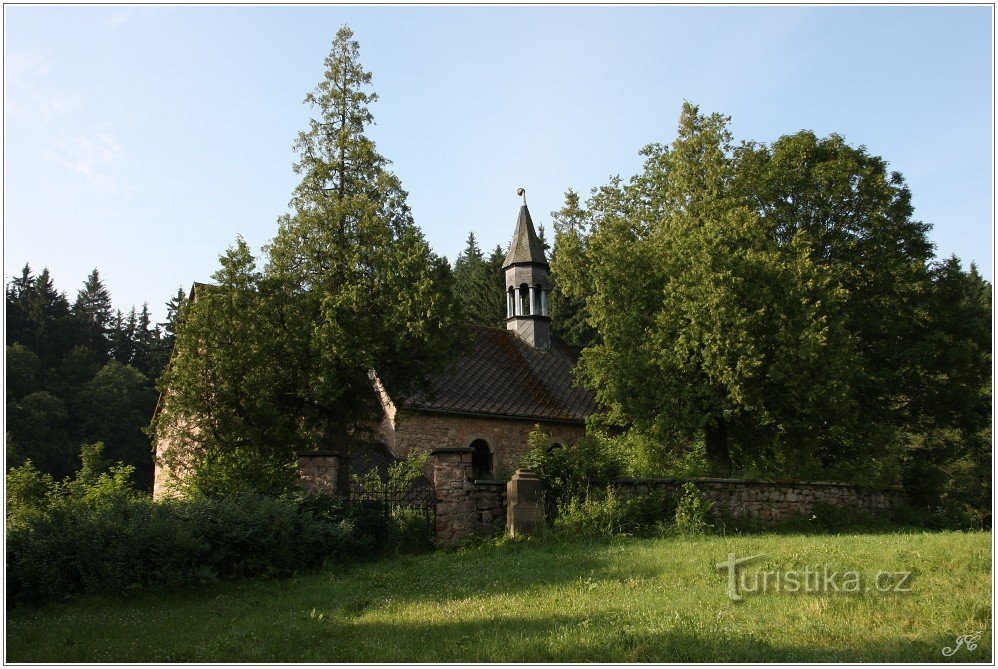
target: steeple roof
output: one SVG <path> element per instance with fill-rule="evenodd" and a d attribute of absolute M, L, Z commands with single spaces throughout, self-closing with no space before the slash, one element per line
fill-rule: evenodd
<path fill-rule="evenodd" d="M 547 266 L 547 261 L 543 250 L 534 228 L 526 203 L 521 206 L 514 236 L 504 263 L 504 267 L 520 263 L 537 263 Z"/>

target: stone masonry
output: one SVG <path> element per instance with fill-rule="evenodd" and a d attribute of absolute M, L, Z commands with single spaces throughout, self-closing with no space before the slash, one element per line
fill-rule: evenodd
<path fill-rule="evenodd" d="M 474 529 L 474 534 L 478 536 L 491 536 L 501 534 L 505 525 L 507 509 L 506 483 L 499 481 L 475 481 L 471 496 L 475 502 Z"/>
<path fill-rule="evenodd" d="M 340 460 L 340 455 L 325 450 L 299 453 L 299 474 L 301 486 L 310 491 L 332 494 L 336 492 Z"/>
<path fill-rule="evenodd" d="M 551 443 L 572 444 L 585 434 L 585 425 L 538 420 L 520 420 L 436 414 L 400 410 L 396 416 L 394 429 L 388 430 L 383 427 L 381 436 L 397 458 L 406 457 L 410 452 L 429 451 L 437 447 L 455 448 L 468 446 L 475 439 L 483 439 L 488 443 L 494 455 L 493 471 L 512 473 L 519 465 L 527 449 L 527 437 L 537 423 L 548 436 Z"/>
<path fill-rule="evenodd" d="M 474 489 L 472 461 L 472 448 L 437 448 L 431 453 L 432 467 L 432 480 L 436 496 L 436 541 L 438 545 L 447 546 L 457 545 L 464 538 L 473 535 L 475 530 L 476 502 L 472 494 Z"/>
<path fill-rule="evenodd" d="M 893 515 L 904 502 L 901 488 L 882 488 L 827 482 L 787 481 L 754 481 L 735 479 L 697 479 L 692 481 L 706 498 L 713 502 L 715 514 L 726 514 L 732 517 L 754 517 L 767 522 L 777 522 L 797 516 L 812 516 L 819 505 L 823 504 L 875 515 Z M 653 491 L 662 491 L 679 495 L 685 481 L 666 479 L 620 480 L 611 485 L 623 495 L 646 495 Z"/>

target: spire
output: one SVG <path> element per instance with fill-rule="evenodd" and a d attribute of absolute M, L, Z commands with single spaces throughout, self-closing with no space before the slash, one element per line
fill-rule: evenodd
<path fill-rule="evenodd" d="M 548 304 L 549 288 L 548 272 L 549 267 L 540 242 L 536 234 L 526 203 L 524 191 L 521 187 L 516 193 L 524 198 L 520 210 L 515 232 L 503 267 L 505 279 L 507 311 L 507 329 L 512 331 L 523 341 L 534 348 L 544 350 L 549 349 L 551 341 Z"/>
<path fill-rule="evenodd" d="M 527 263 L 535 263 L 547 266 L 548 264 L 540 242 L 537 236 L 525 199 L 523 189 L 519 189 L 517 194 L 524 195 L 524 201 L 520 208 L 518 220 L 513 238 L 503 266 L 508 267 L 514 264 Z"/>

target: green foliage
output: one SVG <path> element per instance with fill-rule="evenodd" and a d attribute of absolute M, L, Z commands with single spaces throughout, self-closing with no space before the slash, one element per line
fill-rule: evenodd
<path fill-rule="evenodd" d="M 426 547 L 426 531 L 403 513 L 393 520 L 377 502 L 346 503 L 344 499 L 300 491 L 279 498 L 252 492 L 157 502 L 137 492 L 130 480 L 131 468 L 122 464 L 112 465 L 104 458 L 102 444 L 85 446 L 79 475 L 59 485 L 28 463 L 8 472 L 7 543 L 8 602 L 12 603 L 35 602 L 63 599 L 87 592 L 122 593 L 149 587 L 172 588 L 208 580 L 266 576 L 286 576 L 330 562 L 352 561 L 390 550 L 405 551 Z"/>
<path fill-rule="evenodd" d="M 7 452 L 9 464 L 16 465 L 31 459 L 39 469 L 60 479 L 71 474 L 76 469 L 76 458 L 71 449 L 71 441 L 68 429 L 69 415 L 64 401 L 48 391 L 39 390 L 8 404 L 7 421 Z"/>
<path fill-rule="evenodd" d="M 50 496 L 56 488 L 56 484 L 52 477 L 39 471 L 29 459 L 19 466 L 10 468 L 7 472 L 5 478 L 6 502 L 5 516 L 7 528 L 21 524 L 30 523 L 32 519 L 43 516 L 48 508 Z"/>
<path fill-rule="evenodd" d="M 585 257 L 587 215 L 580 204 L 579 196 L 573 189 L 567 189 L 564 206 L 559 210 L 551 212 L 555 233 L 555 239 L 550 259 L 550 311 L 553 331 L 566 343 L 577 352 L 598 342 L 598 334 L 588 321 L 585 300 L 578 290 L 562 289 L 559 285 L 563 279 L 567 286 L 580 286 L 585 284 L 587 267 Z"/>
<path fill-rule="evenodd" d="M 112 316 L 110 296 L 96 269 L 89 275 L 71 308 L 64 294 L 56 290 L 47 269 L 36 278 L 28 266 L 8 284 L 6 292 L 7 332 L 7 464 L 17 466 L 29 459 L 38 470 L 59 480 L 73 475 L 79 465 L 77 454 L 81 442 L 104 441 L 113 456 L 135 466 L 140 487 L 151 489 L 152 465 L 151 444 L 142 431 L 157 400 L 151 377 L 158 375 L 168 355 L 170 343 L 163 340 L 158 326 L 153 326 L 147 305 L 130 319 Z M 111 360 L 112 354 L 121 358 L 121 362 Z"/>
<path fill-rule="evenodd" d="M 423 477 L 429 453 L 413 451 L 407 457 L 388 466 L 386 478 L 382 478 L 377 469 L 370 469 L 363 478 L 354 474 L 353 481 L 363 492 L 363 504 L 367 504 L 370 512 L 383 515 L 385 530 L 376 534 L 384 538 L 384 545 L 392 547 L 395 551 L 408 552 L 433 548 L 433 533 L 427 524 L 431 522 L 431 516 L 428 511 L 414 508 L 402 501 L 413 489 L 414 484 Z"/>
<path fill-rule="evenodd" d="M 112 361 L 102 367 L 92 379 L 84 383 L 76 397 L 74 413 L 81 424 L 81 437 L 87 441 L 102 440 L 107 449 L 107 458 L 131 465 L 136 471 L 136 481 L 140 488 L 148 490 L 152 487 L 153 470 L 150 458 L 150 442 L 143 430 L 155 408 L 157 396 L 148 379 L 138 369 Z"/>
<path fill-rule="evenodd" d="M 710 475 L 710 466 L 703 441 L 698 439 L 683 442 L 678 439 L 668 440 L 653 437 L 637 429 L 631 429 L 618 435 L 605 437 L 608 450 L 618 454 L 625 461 L 625 475 L 632 478 L 689 478 L 704 477 Z"/>
<path fill-rule="evenodd" d="M 615 452 L 610 450 L 608 442 L 600 437 L 588 435 L 572 443 L 556 447 L 552 445 L 549 438 L 537 425 L 528 436 L 528 448 L 521 461 L 520 467 L 533 471 L 544 483 L 545 502 L 549 516 L 553 514 L 557 508 L 571 498 L 585 496 L 592 487 L 600 488 L 612 479 L 620 477 L 623 472 L 623 464 Z"/>
<path fill-rule="evenodd" d="M 426 383 L 427 373 L 446 361 L 455 348 L 456 307 L 447 263 L 433 254 L 411 216 L 403 188 L 365 132 L 373 119 L 368 107 L 377 97 L 368 90 L 371 76 L 359 63 L 359 47 L 348 27 L 342 27 L 334 40 L 322 79 L 305 101 L 316 113 L 296 141 L 296 171 L 302 178 L 291 197 L 291 213 L 280 218 L 277 235 L 265 248 L 266 261 L 261 272 L 242 238 L 223 257 L 213 285 L 200 290 L 184 311 L 174 358 L 160 385 L 167 398 L 153 426 L 157 435 L 170 437 L 172 449 L 164 458 L 174 471 L 187 472 L 187 485 L 197 489 L 210 476 L 212 488 L 248 486 L 261 491 L 280 491 L 294 483 L 288 473 L 298 451 L 318 448 L 338 452 L 347 463 L 355 428 L 375 416 L 380 407 L 371 387 L 372 369 L 388 391 L 397 396 Z"/>
<path fill-rule="evenodd" d="M 577 496 L 561 501 L 552 525 L 558 535 L 577 537 L 603 537 L 625 534 L 646 536 L 662 532 L 668 525 L 676 512 L 676 501 L 672 496 L 658 490 L 647 495 L 623 496 L 608 487 L 604 489 L 592 489 L 583 496 Z"/>
<path fill-rule="evenodd" d="M 990 286 L 973 267 L 965 273 L 956 259 L 933 265 L 927 225 L 912 219 L 911 195 L 901 175 L 888 170 L 886 161 L 834 135 L 821 139 L 806 131 L 782 137 L 771 145 L 732 142 L 727 116 L 702 114 L 686 103 L 675 143 L 645 147 L 643 170 L 626 183 L 616 178 L 594 190 L 584 206 L 571 190 L 556 217 L 553 311 L 563 303 L 595 333 L 582 352 L 577 372 L 607 410 L 591 420 L 594 428 L 619 427 L 650 438 L 625 449 L 635 470 L 667 472 L 700 441 L 715 472 L 754 476 L 836 479 L 872 483 L 894 483 L 921 458 L 943 469 L 967 505 L 972 491 L 991 489 L 981 473 L 990 469 L 989 451 L 978 436 L 990 429 Z M 955 428 L 956 439 L 931 436 Z M 926 450 L 945 441 L 947 449 Z"/>
<path fill-rule="evenodd" d="M 465 250 L 458 255 L 453 268 L 454 294 L 458 301 L 461 316 L 464 321 L 475 324 L 489 326 L 503 326 L 505 318 L 505 288 L 502 267 L 506 254 L 497 246 L 487 258 L 480 249 L 473 233 L 469 233 Z"/>
<path fill-rule="evenodd" d="M 696 535 L 705 534 L 712 526 L 710 521 L 713 503 L 702 494 L 695 484 L 687 482 L 683 485 L 682 492 L 675 511 L 675 527 L 680 533 Z"/>

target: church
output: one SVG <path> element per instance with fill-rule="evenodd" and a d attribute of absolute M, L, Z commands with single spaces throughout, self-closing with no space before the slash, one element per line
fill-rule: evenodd
<path fill-rule="evenodd" d="M 414 451 L 428 452 L 439 447 L 469 447 L 473 449 L 473 467 L 476 478 L 507 478 L 518 466 L 527 446 L 527 437 L 536 424 L 549 436 L 552 445 L 568 445 L 584 435 L 586 417 L 597 409 L 593 395 L 573 381 L 574 354 L 550 330 L 548 264 L 524 200 L 503 267 L 506 297 L 506 328 L 469 325 L 473 344 L 444 371 L 431 379 L 429 390 L 404 398 L 391 398 L 374 378 L 384 414 L 376 432 L 378 440 L 385 445 L 393 458 L 402 458 Z"/>
<path fill-rule="evenodd" d="M 473 448 L 473 469 L 476 479 L 508 478 L 518 466 L 526 450 L 528 436 L 537 424 L 548 436 L 553 446 L 570 444 L 584 435 L 586 417 L 597 409 L 594 396 L 572 379 L 576 356 L 550 331 L 548 263 L 525 201 L 523 201 L 504 266 L 507 319 L 505 328 L 468 325 L 471 343 L 444 371 L 432 376 L 427 390 L 404 397 L 391 397 L 372 370 L 371 378 L 381 406 L 381 417 L 376 424 L 356 435 L 358 443 L 351 455 L 350 472 L 361 475 L 373 468 L 383 470 L 389 463 L 415 453 L 450 447 Z M 156 445 L 154 498 L 168 496 L 174 474 L 164 466 L 163 455 L 170 446 L 169 440 L 162 437 Z M 201 284 L 194 284 L 190 299 L 196 299 L 196 292 Z"/>

